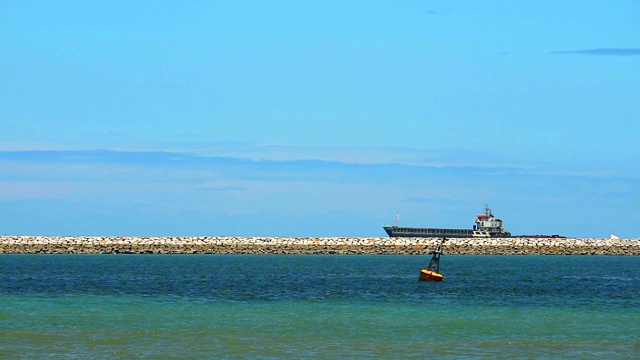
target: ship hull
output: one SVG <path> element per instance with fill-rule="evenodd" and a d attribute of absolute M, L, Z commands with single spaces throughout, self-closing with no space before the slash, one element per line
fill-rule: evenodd
<path fill-rule="evenodd" d="M 389 237 L 407 237 L 440 238 L 444 237 L 449 238 L 459 238 L 482 237 L 511 237 L 510 232 L 494 232 L 466 229 L 457 229 L 435 228 L 415 228 L 392 226 L 385 226 L 383 228 Z"/>

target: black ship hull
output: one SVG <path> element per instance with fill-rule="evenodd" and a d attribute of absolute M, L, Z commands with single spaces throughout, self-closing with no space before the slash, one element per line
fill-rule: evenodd
<path fill-rule="evenodd" d="M 489 237 L 512 237 L 511 233 L 507 232 L 496 232 L 466 229 L 427 228 L 416 228 L 392 226 L 384 226 L 383 228 L 389 237 L 419 237 L 428 238 L 430 237 L 439 238 L 443 237 L 452 238 Z"/>

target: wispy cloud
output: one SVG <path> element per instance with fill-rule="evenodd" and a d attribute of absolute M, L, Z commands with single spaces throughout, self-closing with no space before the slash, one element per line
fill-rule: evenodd
<path fill-rule="evenodd" d="M 74 192 L 73 186 L 67 183 L 51 181 L 46 179 L 35 181 L 0 181 L 0 201 L 22 199 L 48 199 L 68 196 Z"/>
<path fill-rule="evenodd" d="M 346 162 L 334 160 L 339 155 L 315 149 L 331 160 L 322 160 L 310 150 L 297 159 L 282 156 L 296 152 L 293 147 L 258 148 L 259 159 L 246 148 L 240 149 L 249 157 L 162 151 L 0 151 L 0 216 L 17 225 L 6 231 L 20 233 L 31 231 L 67 233 L 71 231 L 117 231 L 179 233 L 192 232 L 224 234 L 300 234 L 305 236 L 334 234 L 381 235 L 379 225 L 394 218 L 395 213 L 402 213 L 405 222 L 419 224 L 426 212 L 430 223 L 440 225 L 461 217 L 479 204 L 494 203 L 505 213 L 511 213 L 510 228 L 524 232 L 541 231 L 546 229 L 526 229 L 529 224 L 543 224 L 550 215 L 546 199 L 555 199 L 565 205 L 554 208 L 557 218 L 562 218 L 562 212 L 573 211 L 580 214 L 613 204 L 625 205 L 637 203 L 639 170 L 631 164 L 564 164 L 520 162 L 510 166 L 485 154 L 483 159 L 465 153 L 408 150 L 373 161 L 369 156 L 366 162 Z M 296 219 L 298 228 L 271 228 L 276 216 L 286 219 Z M 63 214 L 67 225 L 49 225 L 48 213 Z M 574 230 L 561 222 L 547 225 L 555 232 L 571 234 Z M 364 156 L 356 149 L 341 148 L 342 152 L 351 152 L 350 161 Z M 412 157 L 411 164 L 390 161 L 402 154 Z M 36 222 L 43 224 L 40 228 L 29 228 L 32 214 L 37 214 Z M 83 228 L 75 229 L 76 217 L 89 224 Z M 620 215 L 611 214 L 606 220 L 612 223 L 619 220 Z M 127 224 L 111 230 L 105 223 Z M 139 219 L 140 224 L 126 222 L 131 218 Z M 267 160 L 263 157 L 283 158 L 279 160 Z M 23 209 L 16 216 L 15 208 Z M 241 215 L 243 221 L 234 218 Z"/>
<path fill-rule="evenodd" d="M 243 186 L 225 186 L 205 185 L 201 185 L 203 186 L 198 186 L 196 189 L 200 191 L 215 191 L 219 192 L 238 191 L 244 191 L 249 190 L 249 187 Z"/>
<path fill-rule="evenodd" d="M 127 136 L 127 134 L 122 132 L 110 131 L 106 132 L 83 132 L 83 135 L 88 137 L 101 138 L 123 138 Z"/>
<path fill-rule="evenodd" d="M 47 144 L 0 142 L 0 158 L 22 158 L 26 157 L 55 159 L 63 159 L 68 157 L 87 156 L 97 159 L 115 158 L 127 163 L 136 159 L 145 162 L 155 158 L 163 162 L 165 158 L 174 160 L 178 158 L 183 161 L 203 161 L 203 159 L 226 158 L 241 159 L 245 161 L 272 161 L 281 163 L 295 161 L 316 161 L 368 165 L 380 165 L 387 164 L 440 167 L 514 167 L 521 162 L 507 155 L 489 151 L 473 151 L 452 149 L 436 150 L 396 147 L 315 146 L 307 146 L 280 144 L 261 144 L 241 142 L 218 142 L 196 141 L 189 139 L 190 134 L 183 134 L 184 139 L 167 142 L 146 142 L 138 141 L 134 143 L 109 141 L 103 143 L 89 142 L 83 146 L 74 146 L 71 150 L 63 145 Z M 115 133 L 111 136 L 120 135 Z"/>
<path fill-rule="evenodd" d="M 640 48 L 598 48 L 596 49 L 568 50 L 558 51 L 552 51 L 551 54 L 556 55 L 579 55 L 602 56 L 614 56 L 621 57 L 636 56 L 640 56 Z"/>
<path fill-rule="evenodd" d="M 425 14 L 430 15 L 446 15 L 449 13 L 449 9 L 429 9 L 425 11 Z"/>

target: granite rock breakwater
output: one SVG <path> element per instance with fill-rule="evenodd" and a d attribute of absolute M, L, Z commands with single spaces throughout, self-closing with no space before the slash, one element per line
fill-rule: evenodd
<path fill-rule="evenodd" d="M 434 249 L 440 239 L 434 238 L 382 238 L 358 237 L 212 237 L 208 236 L 186 237 L 150 237 L 52 236 L 13 236 L 5 235 L 0 237 L 0 253 L 11 254 L 184 254 L 417 254 L 427 254 Z M 445 254 L 561 255 L 640 255 L 640 239 L 557 238 L 453 238 L 447 240 L 443 247 Z"/>

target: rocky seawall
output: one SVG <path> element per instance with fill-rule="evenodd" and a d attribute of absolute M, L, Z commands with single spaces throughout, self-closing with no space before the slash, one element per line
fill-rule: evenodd
<path fill-rule="evenodd" d="M 0 253 L 9 254 L 417 254 L 427 254 L 434 249 L 440 239 L 432 238 L 362 238 L 340 237 L 298 237 L 294 238 L 272 237 L 118 237 L 83 236 L 66 237 L 60 236 L 6 236 L 0 236 Z M 556 238 L 456 238 L 447 240 L 443 247 L 444 254 L 557 255 L 640 255 L 640 239 Z"/>

